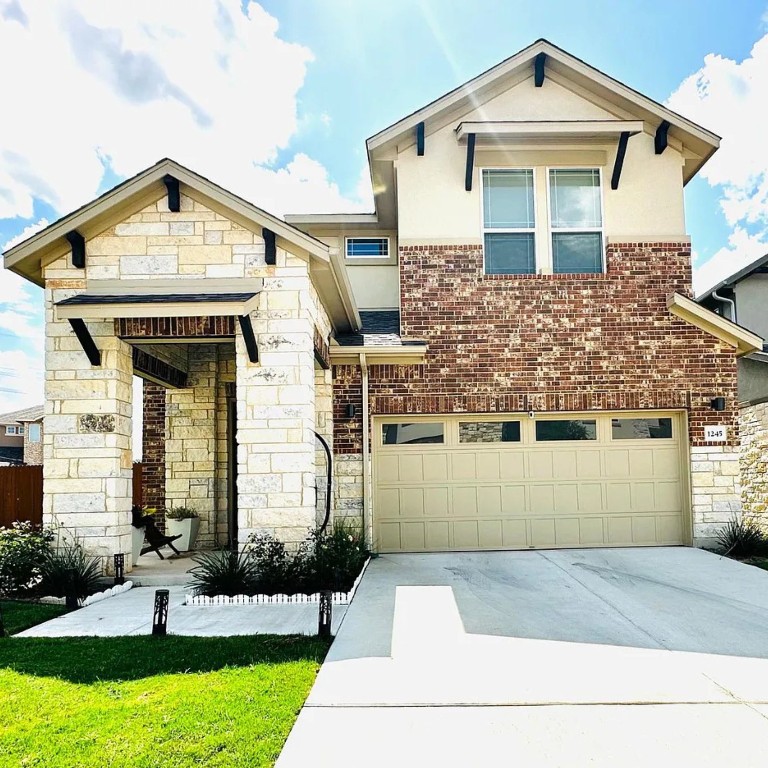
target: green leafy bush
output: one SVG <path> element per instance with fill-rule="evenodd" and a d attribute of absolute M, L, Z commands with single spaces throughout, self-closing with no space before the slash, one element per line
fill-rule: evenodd
<path fill-rule="evenodd" d="M 76 597 L 80 599 L 99 591 L 102 567 L 98 558 L 88 556 L 78 541 L 74 540 L 59 548 L 48 551 L 41 565 L 41 578 L 39 589 L 43 594 L 61 597 Z"/>
<path fill-rule="evenodd" d="M 197 566 L 190 571 L 193 580 L 189 585 L 197 595 L 203 594 L 208 596 L 223 595 L 232 596 L 242 594 L 256 594 L 256 575 L 254 565 L 254 561 L 249 552 L 240 552 L 221 550 L 210 552 L 203 552 L 197 555 L 193 559 Z"/>
<path fill-rule="evenodd" d="M 166 519 L 177 520 L 184 520 L 198 517 L 198 513 L 194 508 L 183 506 L 176 506 L 166 509 L 165 514 Z"/>
<path fill-rule="evenodd" d="M 41 568 L 49 552 L 54 535 L 53 530 L 36 527 L 28 522 L 14 522 L 10 528 L 0 528 L 0 595 L 24 595 L 35 591 L 41 579 Z"/>
<path fill-rule="evenodd" d="M 193 558 L 196 566 L 191 572 L 193 579 L 190 585 L 196 594 L 213 595 L 294 594 L 301 593 L 310 594 L 324 590 L 349 591 L 362 568 L 368 555 L 360 530 L 338 521 L 329 532 L 313 531 L 295 552 L 290 551 L 282 541 L 265 534 L 251 535 L 241 553 L 227 551 L 202 553 Z"/>
<path fill-rule="evenodd" d="M 725 554 L 735 558 L 747 558 L 768 553 L 768 536 L 765 530 L 754 518 L 748 517 L 734 518 L 719 530 L 717 537 L 718 544 L 723 548 Z"/>

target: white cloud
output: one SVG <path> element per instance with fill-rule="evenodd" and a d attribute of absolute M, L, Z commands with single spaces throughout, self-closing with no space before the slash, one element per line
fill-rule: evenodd
<path fill-rule="evenodd" d="M 768 34 L 754 45 L 748 57 L 739 62 L 712 53 L 705 57 L 703 67 L 684 81 L 667 102 L 671 108 L 722 136 L 721 147 L 702 169 L 701 175 L 711 186 L 719 188 L 722 194 L 721 206 L 727 222 L 734 228 L 728 244 L 698 268 L 695 278 L 696 287 L 703 290 L 768 251 L 768 144 L 765 140 L 765 105 L 768 101 Z"/>
<path fill-rule="evenodd" d="M 38 405 L 43 402 L 43 387 L 42 356 L 36 352 L 31 353 L 24 350 L 0 350 L 0 414 L 19 409 Z"/>
<path fill-rule="evenodd" d="M 0 151 L 0 218 L 32 215 L 34 198 L 43 200 L 63 214 L 95 197 L 107 166 L 120 177 L 129 177 L 167 155 L 279 215 L 309 206 L 314 210 L 359 210 L 360 201 L 346 200 L 320 164 L 299 153 L 283 170 L 270 167 L 298 131 L 297 97 L 313 54 L 306 47 L 280 39 L 277 21 L 253 1 L 243 12 L 240 0 L 190 3 L 186 0 L 133 0 L 129 3 L 105 3 L 98 0 L 66 0 L 53 4 L 44 0 L 0 0 L 0 71 L 14 74 L 3 80 L 4 110 Z"/>

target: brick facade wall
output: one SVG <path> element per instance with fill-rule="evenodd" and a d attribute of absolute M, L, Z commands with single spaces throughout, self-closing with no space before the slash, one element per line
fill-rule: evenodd
<path fill-rule="evenodd" d="M 165 452 L 166 430 L 166 387 L 144 380 L 143 385 L 143 424 L 142 428 L 143 502 L 147 507 L 161 509 L 165 507 Z M 164 530 L 164 515 L 156 514 L 155 519 L 159 528 Z"/>
<path fill-rule="evenodd" d="M 372 366 L 369 375 L 372 414 L 529 411 L 562 411 L 682 408 L 688 409 L 692 445 L 703 445 L 705 424 L 725 424 L 730 427 L 729 444 L 738 444 L 736 397 L 736 358 L 730 346 L 672 315 L 667 309 L 667 297 L 674 292 L 690 295 L 690 246 L 686 243 L 630 243 L 608 245 L 606 274 L 594 275 L 485 276 L 480 246 L 415 246 L 400 248 L 402 337 L 425 340 L 430 347 L 424 366 Z M 352 366 L 336 366 L 334 373 L 335 446 L 341 455 L 361 452 L 361 387 L 359 370 Z M 712 412 L 709 401 L 715 396 L 726 396 L 727 411 Z M 353 421 L 342 416 L 347 403 L 356 403 L 359 414 Z"/>

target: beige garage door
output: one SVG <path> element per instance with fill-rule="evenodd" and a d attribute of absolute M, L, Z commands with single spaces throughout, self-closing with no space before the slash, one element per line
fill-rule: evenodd
<path fill-rule="evenodd" d="M 574 414 L 531 418 L 519 414 L 499 416 L 389 417 L 374 420 L 374 537 L 379 552 L 680 544 L 688 541 L 686 467 L 687 445 L 683 416 L 675 412 Z"/>

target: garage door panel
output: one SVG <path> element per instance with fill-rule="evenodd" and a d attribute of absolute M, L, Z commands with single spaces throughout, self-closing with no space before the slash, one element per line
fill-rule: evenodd
<path fill-rule="evenodd" d="M 591 479 L 600 479 L 603 475 L 601 457 L 601 451 L 597 450 L 581 450 L 576 454 L 577 464 L 577 477 L 584 480 Z"/>
<path fill-rule="evenodd" d="M 477 479 L 481 480 L 496 480 L 500 479 L 500 454 L 497 452 L 485 451 L 487 452 L 478 452 L 476 455 Z"/>
<path fill-rule="evenodd" d="M 541 547 L 554 546 L 556 543 L 555 530 L 555 521 L 551 518 L 535 519 L 531 520 L 531 544 L 535 547 Z"/>
<path fill-rule="evenodd" d="M 448 454 L 434 454 L 428 453 L 423 455 L 423 477 L 426 482 L 445 482 L 449 481 Z"/>
<path fill-rule="evenodd" d="M 604 526 L 604 521 L 602 517 L 593 518 L 587 517 L 583 517 L 580 521 L 579 541 L 581 546 L 597 545 L 601 545 L 605 543 Z"/>
<path fill-rule="evenodd" d="M 525 476 L 525 455 L 520 449 L 514 450 L 510 449 L 508 450 L 502 449 L 499 455 L 500 465 L 500 478 L 506 480 L 512 480 L 523 479 Z"/>
<path fill-rule="evenodd" d="M 429 521 L 425 523 L 426 529 L 426 549 L 433 550 L 441 550 L 450 549 L 450 523 L 447 521 Z"/>
<path fill-rule="evenodd" d="M 502 495 L 500 486 L 479 486 L 477 489 L 477 496 L 478 508 L 483 516 L 488 517 L 500 516 L 502 508 Z"/>
<path fill-rule="evenodd" d="M 446 424 L 444 444 L 374 446 L 376 494 L 374 502 L 375 542 L 380 551 L 412 551 L 546 547 L 621 546 L 683 543 L 689 528 L 684 519 L 687 488 L 680 464 L 686 450 L 681 422 L 674 416 L 673 438 L 644 437 L 639 432 L 629 439 L 612 429 L 613 415 L 592 413 L 587 417 L 598 422 L 597 441 L 537 441 L 528 421 L 516 416 L 524 428 L 508 441 L 476 443 L 456 442 L 461 433 L 456 422 L 481 420 L 479 416 L 440 417 Z M 482 421 L 502 421 L 502 417 L 486 417 Z"/>
<path fill-rule="evenodd" d="M 533 479 L 552 479 L 554 475 L 552 450 L 532 450 L 528 455 L 529 477 Z"/>
<path fill-rule="evenodd" d="M 529 487 L 530 501 L 530 510 L 532 514 L 550 514 L 555 511 L 555 504 L 554 500 L 555 486 L 550 484 L 537 484 Z"/>
<path fill-rule="evenodd" d="M 501 512 L 504 517 L 516 515 L 523 515 L 526 510 L 526 487 L 522 485 L 504 485 L 501 490 L 502 507 Z"/>
<path fill-rule="evenodd" d="M 449 496 L 447 487 L 426 487 L 424 490 L 424 515 L 428 517 L 447 517 L 449 514 Z"/>
<path fill-rule="evenodd" d="M 477 498 L 477 488 L 473 486 L 460 486 L 452 489 L 452 512 L 453 516 L 461 517 L 476 516 L 478 513 Z"/>
<path fill-rule="evenodd" d="M 632 544 L 652 544 L 657 541 L 656 524 L 656 520 L 655 516 L 634 516 L 632 519 Z"/>
<path fill-rule="evenodd" d="M 502 521 L 502 546 L 506 548 L 517 549 L 527 548 L 529 545 L 528 528 L 528 524 L 526 520 L 510 520 L 506 519 Z"/>
<path fill-rule="evenodd" d="M 482 520 L 478 522 L 478 534 L 479 546 L 484 549 L 497 549 L 503 547 L 502 520 Z"/>
<path fill-rule="evenodd" d="M 404 550 L 412 550 L 417 551 L 426 549 L 425 524 L 422 522 L 401 522 L 400 527 L 401 545 Z"/>
<path fill-rule="evenodd" d="M 603 486 L 599 483 L 582 483 L 577 486 L 578 498 L 578 511 L 581 513 L 592 514 L 603 511 Z"/>
<path fill-rule="evenodd" d="M 462 452 L 451 455 L 452 480 L 474 480 L 477 476 L 476 457 L 474 453 Z"/>
<path fill-rule="evenodd" d="M 479 541 L 478 520 L 455 520 L 453 524 L 454 541 L 453 546 L 457 549 L 476 549 L 480 546 Z"/>

